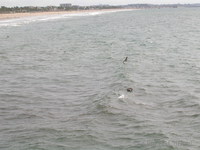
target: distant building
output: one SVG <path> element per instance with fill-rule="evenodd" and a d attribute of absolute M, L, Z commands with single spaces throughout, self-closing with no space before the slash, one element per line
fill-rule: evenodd
<path fill-rule="evenodd" d="M 72 6 L 72 4 L 68 3 L 64 3 L 66 4 L 60 4 L 60 7 L 65 8 L 73 7 Z"/>

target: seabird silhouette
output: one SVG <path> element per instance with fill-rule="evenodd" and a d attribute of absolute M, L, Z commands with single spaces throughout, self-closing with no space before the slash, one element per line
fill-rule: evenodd
<path fill-rule="evenodd" d="M 125 61 L 126 63 L 128 58 L 127 56 L 123 62 L 125 65 Z"/>

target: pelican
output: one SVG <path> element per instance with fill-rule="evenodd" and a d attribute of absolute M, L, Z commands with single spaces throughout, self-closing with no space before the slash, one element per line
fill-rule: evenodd
<path fill-rule="evenodd" d="M 133 89 L 131 88 L 127 88 L 127 92 L 132 92 Z"/>
<path fill-rule="evenodd" d="M 123 62 L 125 65 L 125 61 L 126 63 L 128 58 L 127 56 Z"/>

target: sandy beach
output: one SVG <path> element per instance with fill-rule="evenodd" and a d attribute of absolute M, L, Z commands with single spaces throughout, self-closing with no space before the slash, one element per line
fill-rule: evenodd
<path fill-rule="evenodd" d="M 99 10 L 87 10 L 71 11 L 61 11 L 45 12 L 39 12 L 23 13 L 14 13 L 4 14 L 0 14 L 0 20 L 11 19 L 24 17 L 39 16 L 53 15 L 66 14 L 73 14 L 77 13 L 92 12 L 107 11 L 115 11 L 120 10 L 118 11 L 122 10 L 126 10 L 124 9 L 103 9 Z"/>

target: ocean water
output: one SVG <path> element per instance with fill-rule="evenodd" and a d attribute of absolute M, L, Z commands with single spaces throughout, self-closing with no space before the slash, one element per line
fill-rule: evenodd
<path fill-rule="evenodd" d="M 176 9 L 158 9 L 112 12 L 82 13 L 74 15 L 55 15 L 6 20 L 0 20 L 0 149 L 5 150 L 200 150 L 200 144 L 200 38 L 200 8 L 178 8 Z M 125 90 L 130 87 L 134 89 L 130 94 Z M 123 59 L 128 56 L 128 61 L 123 65 Z M 119 95 L 124 95 L 124 99 L 119 99 Z"/>

